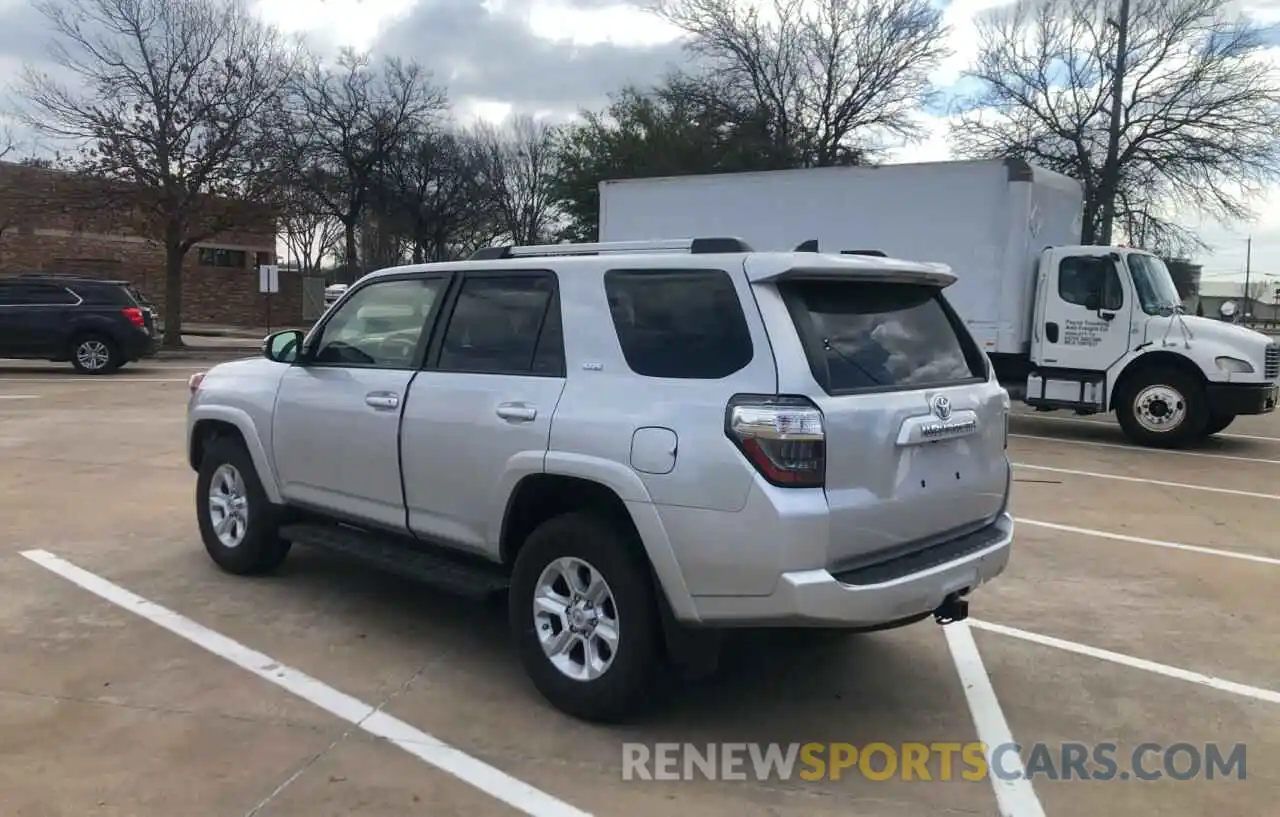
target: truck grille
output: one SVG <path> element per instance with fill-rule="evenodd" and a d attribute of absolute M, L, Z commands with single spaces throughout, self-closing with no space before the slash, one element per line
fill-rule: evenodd
<path fill-rule="evenodd" d="M 1266 348 L 1264 362 L 1264 376 L 1268 379 L 1275 379 L 1280 378 L 1280 343 L 1273 342 Z"/>

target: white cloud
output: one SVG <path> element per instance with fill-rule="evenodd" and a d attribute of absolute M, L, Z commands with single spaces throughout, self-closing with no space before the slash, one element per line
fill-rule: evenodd
<path fill-rule="evenodd" d="M 606 42 L 621 46 L 651 46 L 670 42 L 679 37 L 681 31 L 652 14 L 625 3 L 592 8 L 583 8 L 561 0 L 539 0 L 531 3 L 528 18 L 529 26 L 535 35 L 551 41 L 567 41 L 577 45 L 593 45 Z"/>
<path fill-rule="evenodd" d="M 976 19 L 979 15 L 1000 7 L 1011 5 L 1014 0 L 952 0 L 943 11 L 943 22 L 948 26 L 950 34 L 948 43 L 953 53 L 941 63 L 932 76 L 933 81 L 942 87 L 953 85 L 977 56 L 979 43 Z"/>

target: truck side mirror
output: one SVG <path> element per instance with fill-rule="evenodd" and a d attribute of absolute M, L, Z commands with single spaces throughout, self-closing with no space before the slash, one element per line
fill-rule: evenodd
<path fill-rule="evenodd" d="M 1101 311 L 1101 293 L 1097 291 L 1092 291 L 1086 296 L 1084 305 L 1086 309 L 1095 312 Z"/>

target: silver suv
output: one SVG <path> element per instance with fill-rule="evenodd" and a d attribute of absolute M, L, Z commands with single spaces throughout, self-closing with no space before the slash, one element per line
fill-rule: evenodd
<path fill-rule="evenodd" d="M 1002 572 L 1009 558 L 1013 521 L 1007 510 L 1011 471 L 1006 453 L 1008 396 L 942 291 L 956 279 L 945 267 L 879 257 L 821 254 L 809 244 L 794 252 L 760 254 L 732 237 L 679 241 L 485 248 L 465 261 L 396 267 L 366 275 L 306 334 L 285 330 L 264 340 L 263 358 L 224 363 L 192 378 L 188 418 L 189 462 L 198 473 L 196 513 L 204 545 L 217 565 L 236 574 L 276 569 L 294 543 L 329 549 L 455 592 L 482 598 L 505 593 L 518 652 L 537 690 L 557 708 L 587 720 L 618 719 L 649 702 L 669 666 L 704 672 L 719 630 L 729 627 L 884 629 L 933 617 L 942 624 L 965 617 L 969 592 Z"/>

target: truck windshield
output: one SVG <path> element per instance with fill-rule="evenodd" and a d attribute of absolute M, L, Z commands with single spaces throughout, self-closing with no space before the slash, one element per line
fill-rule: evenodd
<path fill-rule="evenodd" d="M 1166 265 L 1158 258 L 1147 254 L 1132 253 L 1127 256 L 1128 265 L 1142 309 L 1148 314 L 1155 315 L 1175 311 L 1180 307 L 1181 301 Z"/>

